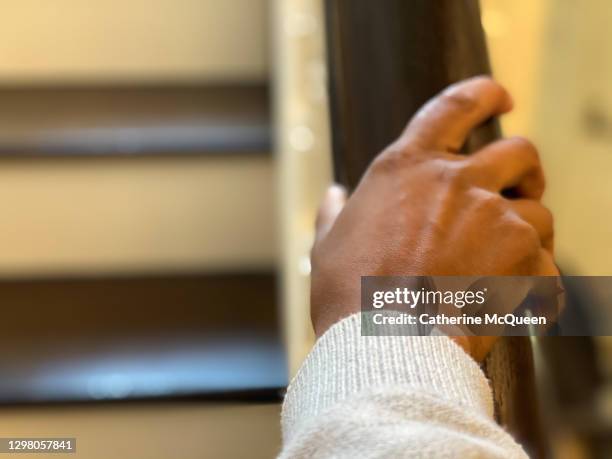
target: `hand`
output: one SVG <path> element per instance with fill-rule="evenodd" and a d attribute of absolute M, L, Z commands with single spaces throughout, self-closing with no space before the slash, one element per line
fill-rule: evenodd
<path fill-rule="evenodd" d="M 512 107 L 511 96 L 499 85 L 487 77 L 477 77 L 451 86 L 426 104 L 410 122 L 401 136 L 374 160 L 351 197 L 346 202 L 346 193 L 337 186 L 331 188 L 324 199 L 317 221 L 317 236 L 312 252 L 311 314 L 315 332 L 319 336 L 337 321 L 360 310 L 360 276 L 489 275 L 555 276 L 559 274 L 553 259 L 553 215 L 539 202 L 546 186 L 536 147 L 522 137 L 498 140 L 469 156 L 458 154 L 470 131 L 490 117 L 508 112 Z M 457 337 L 456 341 L 478 360 L 485 356 L 496 338 L 486 337 Z"/>

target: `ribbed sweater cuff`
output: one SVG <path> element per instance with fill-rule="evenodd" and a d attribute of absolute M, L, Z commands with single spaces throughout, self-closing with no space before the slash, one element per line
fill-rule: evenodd
<path fill-rule="evenodd" d="M 358 313 L 344 319 L 331 327 L 317 342 L 288 388 L 282 412 L 283 435 L 287 441 L 302 423 L 320 414 L 328 408 L 346 398 L 368 388 L 402 385 L 408 391 L 426 392 L 446 399 L 489 417 L 493 416 L 493 404 L 491 392 L 486 377 L 475 361 L 447 336 L 361 336 L 360 317 Z"/>

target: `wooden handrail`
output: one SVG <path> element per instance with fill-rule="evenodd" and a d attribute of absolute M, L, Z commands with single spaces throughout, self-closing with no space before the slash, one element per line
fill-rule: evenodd
<path fill-rule="evenodd" d="M 478 0 L 384 0 L 374 2 L 370 0 L 326 0 L 327 43 L 333 149 L 336 180 L 351 189 L 355 187 L 371 160 L 387 145 L 398 136 L 414 113 L 431 97 L 449 84 L 474 75 L 491 73 L 481 20 Z M 545 457 L 545 443 L 538 421 L 533 360 L 530 341 L 525 337 L 501 338 L 483 366 L 493 386 L 497 420 L 510 431 L 533 457 Z M 464 148 L 466 154 L 501 135 L 497 120 L 490 120 L 473 132 Z"/>

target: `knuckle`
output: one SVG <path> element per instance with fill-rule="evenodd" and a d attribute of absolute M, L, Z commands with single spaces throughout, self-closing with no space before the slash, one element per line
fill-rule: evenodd
<path fill-rule="evenodd" d="M 495 193 L 487 192 L 483 190 L 479 190 L 478 205 L 479 210 L 486 214 L 492 214 L 496 216 L 500 214 L 505 210 L 506 206 L 506 202 L 499 194 Z"/>
<path fill-rule="evenodd" d="M 542 210 L 543 218 L 546 230 L 546 236 L 549 237 L 553 237 L 554 235 L 554 216 L 552 212 L 547 207 L 543 206 L 542 205 Z"/>
<path fill-rule="evenodd" d="M 546 186 L 547 186 L 545 177 L 543 173 L 538 173 L 537 178 L 536 185 L 534 186 L 535 190 L 534 194 L 537 198 L 541 198 L 546 190 Z"/>
<path fill-rule="evenodd" d="M 393 173 L 410 165 L 412 165 L 420 161 L 420 156 L 410 147 L 403 147 L 393 144 L 388 147 L 373 160 L 369 167 L 370 172 L 386 174 Z"/>
<path fill-rule="evenodd" d="M 528 253 L 539 250 L 540 242 L 540 237 L 536 229 L 532 225 L 518 217 L 511 218 L 511 223 L 509 226 L 509 234 L 519 245 L 523 252 Z"/>
<path fill-rule="evenodd" d="M 398 149 L 389 148 L 377 156 L 372 162 L 369 168 L 372 173 L 378 173 L 387 174 L 396 171 L 400 167 L 401 161 L 401 153 Z"/>
<path fill-rule="evenodd" d="M 483 97 L 493 100 L 501 100 L 507 98 L 507 92 L 502 85 L 498 83 L 489 76 L 484 75 L 480 75 L 454 84 L 447 88 L 441 95 L 443 99 L 456 106 L 465 110 L 473 109 L 478 104 L 478 100 Z"/>
<path fill-rule="evenodd" d="M 439 159 L 437 161 L 437 179 L 455 192 L 465 189 L 469 186 L 469 170 L 466 163 L 463 161 L 458 161 Z"/>
<path fill-rule="evenodd" d="M 494 80 L 491 76 L 487 75 L 479 75 L 471 78 L 467 81 L 472 81 L 482 85 L 488 85 L 502 89 L 501 85 Z"/>
<path fill-rule="evenodd" d="M 549 208 L 545 206 L 541 206 L 542 212 L 545 220 L 548 226 L 553 226 L 554 224 L 554 216 L 552 212 Z"/>
<path fill-rule="evenodd" d="M 538 166 L 540 162 L 539 154 L 538 150 L 534 143 L 528 139 L 520 136 L 510 138 L 514 148 L 523 153 L 530 162 Z"/>
<path fill-rule="evenodd" d="M 477 100 L 472 96 L 464 92 L 459 88 L 451 88 L 443 92 L 440 97 L 440 100 L 442 104 L 454 110 L 464 112 L 469 112 L 474 110 L 478 104 Z"/>
<path fill-rule="evenodd" d="M 495 99 L 500 99 L 505 98 L 507 93 L 503 86 L 498 83 L 490 77 L 479 77 L 479 80 L 483 86 L 484 89 Z"/>

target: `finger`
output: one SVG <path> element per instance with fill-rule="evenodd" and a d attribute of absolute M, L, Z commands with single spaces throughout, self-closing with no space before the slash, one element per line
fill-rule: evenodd
<path fill-rule="evenodd" d="M 538 201 L 526 199 L 509 200 L 509 204 L 513 211 L 521 217 L 525 221 L 535 228 L 540 238 L 541 244 L 543 248 L 552 254 L 554 249 L 554 222 L 552 213 Z"/>
<path fill-rule="evenodd" d="M 560 276 L 560 272 L 554 260 L 553 256 L 548 250 L 542 249 L 540 254 L 537 271 L 537 276 Z"/>
<path fill-rule="evenodd" d="M 497 192 L 510 191 L 512 196 L 539 200 L 541 198 L 545 188 L 545 179 L 537 151 L 531 142 L 521 137 L 515 137 L 495 142 L 485 147 L 466 159 L 477 183 L 486 189 Z"/>
<path fill-rule="evenodd" d="M 540 249 L 535 272 L 532 278 L 533 284 L 530 293 L 533 303 L 532 307 L 528 306 L 534 315 L 540 316 L 546 319 L 543 330 L 547 329 L 558 319 L 564 308 L 565 304 L 564 291 L 559 270 L 555 263 L 552 255 L 544 249 Z"/>
<path fill-rule="evenodd" d="M 320 239 L 330 230 L 339 214 L 345 205 L 347 198 L 347 192 L 345 188 L 338 184 L 334 184 L 328 188 L 319 208 L 315 224 L 316 232 L 316 240 Z"/>
<path fill-rule="evenodd" d="M 507 112 L 512 109 L 512 100 L 507 91 L 500 85 L 487 77 L 476 77 L 454 84 L 432 99 L 417 113 L 407 126 L 401 140 L 408 143 L 415 142 L 424 148 L 455 152 L 460 150 L 470 132 L 476 127 L 491 117 Z"/>

